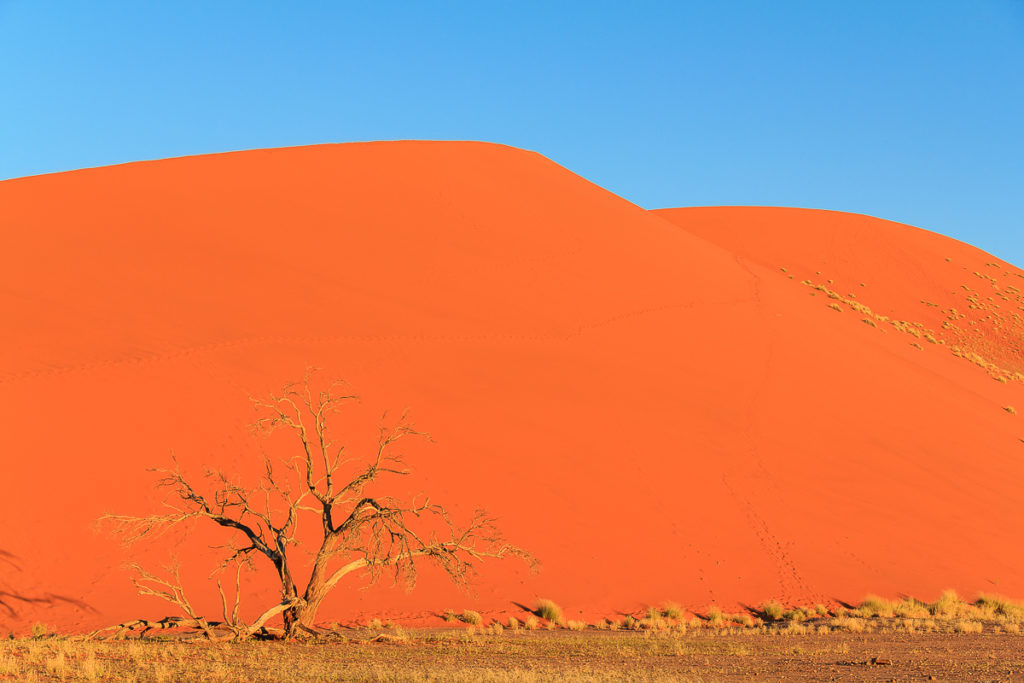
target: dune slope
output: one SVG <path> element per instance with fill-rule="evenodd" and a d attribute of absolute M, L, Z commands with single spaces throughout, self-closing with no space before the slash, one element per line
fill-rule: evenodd
<path fill-rule="evenodd" d="M 1019 480 L 1024 471 L 1024 430 L 1005 406 L 1024 407 L 1016 283 L 1021 272 L 966 245 L 927 232 L 862 216 L 783 209 L 695 209 L 646 212 L 533 153 L 484 143 L 401 142 L 319 146 L 172 159 L 0 182 L 0 222 L 9 246 L 0 256 L 2 475 L 0 479 L 0 619 L 15 630 L 37 620 L 79 630 L 169 610 L 155 599 L 136 596 L 122 565 L 131 558 L 156 568 L 174 552 L 203 610 L 220 611 L 207 580 L 218 537 L 201 530 L 127 552 L 93 522 L 105 512 L 144 513 L 159 509 L 150 468 L 168 466 L 172 452 L 190 473 L 212 464 L 243 472 L 253 469 L 260 447 L 246 428 L 256 416 L 247 397 L 265 395 L 314 366 L 348 381 L 363 401 L 346 414 L 343 436 L 355 450 L 371 448 L 380 412 L 405 409 L 435 441 L 411 447 L 408 492 L 425 491 L 463 518 L 480 505 L 498 517 L 506 535 L 542 561 L 535 576 L 513 561 L 481 565 L 475 595 L 466 596 L 426 570 L 415 592 L 345 585 L 323 606 L 325 620 L 372 614 L 413 617 L 449 607 L 500 613 L 544 595 L 566 606 L 569 616 L 607 614 L 670 599 L 692 606 L 753 604 L 770 597 L 796 602 L 857 599 L 867 592 L 931 595 L 946 587 L 1023 595 Z M 245 586 L 245 607 L 253 614 L 275 600 L 272 584 L 253 579 Z"/>

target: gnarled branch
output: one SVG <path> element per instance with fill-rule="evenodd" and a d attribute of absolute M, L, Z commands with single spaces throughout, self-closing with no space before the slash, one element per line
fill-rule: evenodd
<path fill-rule="evenodd" d="M 140 517 L 107 514 L 101 521 L 111 524 L 126 544 L 160 535 L 168 529 L 189 520 L 204 519 L 240 535 L 244 543 L 230 541 L 221 547 L 229 551 L 219 569 L 236 564 L 234 603 L 230 607 L 222 585 L 218 580 L 224 622 L 217 622 L 237 637 L 249 637 L 277 615 L 283 615 L 287 636 L 310 630 L 322 600 L 346 576 L 361 568 L 371 584 L 388 570 L 410 590 L 416 583 L 418 560 L 433 562 L 456 584 L 465 586 L 477 562 L 487 558 L 518 557 L 536 566 L 525 551 L 504 541 L 491 517 L 479 509 L 465 527 L 454 523 L 445 508 L 426 499 L 405 504 L 391 497 L 366 494 L 371 483 L 375 491 L 384 477 L 410 474 L 396 445 L 408 437 L 430 438 L 413 427 L 404 412 L 393 424 L 381 426 L 375 450 L 364 460 L 345 454 L 345 445 L 335 445 L 328 418 L 357 396 L 338 390 L 344 385 L 336 381 L 320 391 L 312 388 L 315 370 L 309 370 L 301 384 L 291 384 L 268 399 L 253 401 L 256 409 L 266 413 L 252 426 L 258 435 L 284 428 L 296 436 L 299 454 L 274 461 L 264 455 L 261 477 L 255 485 L 245 486 L 218 470 L 206 469 L 202 486 L 196 486 L 182 471 L 176 459 L 172 469 L 158 470 L 158 486 L 169 492 L 168 513 Z M 240 570 L 254 556 L 263 556 L 272 563 L 281 582 L 281 602 L 265 611 L 253 624 L 244 625 L 239 618 Z M 213 624 L 199 616 L 185 595 L 175 568 L 173 582 L 161 579 L 137 566 L 135 582 L 142 594 L 161 598 L 176 605 L 193 625 L 213 639 Z M 292 579 L 289 549 L 302 543 L 296 533 L 301 516 L 317 516 L 320 532 L 310 552 L 313 562 L 310 578 L 301 592 Z"/>

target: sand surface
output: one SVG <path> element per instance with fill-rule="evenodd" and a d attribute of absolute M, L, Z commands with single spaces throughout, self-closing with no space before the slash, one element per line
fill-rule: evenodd
<path fill-rule="evenodd" d="M 354 451 L 371 448 L 381 412 L 409 408 L 414 423 L 434 437 L 407 451 L 416 473 L 401 490 L 426 492 L 464 518 L 481 505 L 498 517 L 507 537 L 530 550 L 543 564 L 535 576 L 513 560 L 484 565 L 469 597 L 426 570 L 416 590 L 340 588 L 321 610 L 327 620 L 366 614 L 411 616 L 448 607 L 498 613 L 541 596 L 560 602 L 569 616 L 611 614 L 669 600 L 693 607 L 754 605 L 768 598 L 801 603 L 860 599 L 866 592 L 934 598 L 942 588 L 1024 596 L 1023 417 L 1003 408 L 1024 409 L 1022 326 L 1024 272 L 970 246 L 921 229 L 864 216 L 799 209 L 730 207 L 645 211 L 534 153 L 483 143 L 396 142 L 265 150 L 131 164 L 0 182 L 0 459 L 0 628 L 22 629 L 36 620 L 74 630 L 170 612 L 160 601 L 135 595 L 123 565 L 132 558 L 156 569 L 175 553 L 201 610 L 220 613 L 207 577 L 222 537 L 202 528 L 128 553 L 93 523 L 105 512 L 140 514 L 160 510 L 149 468 L 169 465 L 172 451 L 188 472 L 210 464 L 255 475 L 261 446 L 246 428 L 256 417 L 248 397 L 266 395 L 313 366 L 348 381 L 363 401 L 346 413 L 341 436 Z M 276 601 L 272 583 L 247 583 L 244 604 L 251 614 Z"/>

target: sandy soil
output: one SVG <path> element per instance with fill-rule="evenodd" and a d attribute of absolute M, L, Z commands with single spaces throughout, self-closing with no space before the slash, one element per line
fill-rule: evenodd
<path fill-rule="evenodd" d="M 364 640 L 328 645 L 266 643 L 224 644 L 157 642 L 71 643 L 56 641 L 0 641 L 0 679 L 95 680 L 96 676 L 138 681 L 168 680 L 337 681 L 360 680 L 451 681 L 695 681 L 756 680 L 928 681 L 933 680 L 1021 681 L 1024 664 L 1019 635 L 943 635 L 841 634 L 792 636 L 736 635 L 646 635 L 631 633 L 518 632 L 495 637 L 436 632 L 415 634 L 409 641 L 371 643 Z"/>

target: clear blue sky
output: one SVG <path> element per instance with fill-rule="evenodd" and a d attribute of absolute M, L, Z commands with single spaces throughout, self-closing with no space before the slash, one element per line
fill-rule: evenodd
<path fill-rule="evenodd" d="M 423 2 L 346 1 L 329 2 L 0 0 L 0 179 L 145 159 L 262 147 L 383 139 L 478 139 L 530 148 L 644 207 L 751 204 L 813 207 L 859 212 L 910 223 L 967 241 L 1024 266 L 1024 0 L 931 0 L 631 2 L 591 0 Z"/>

